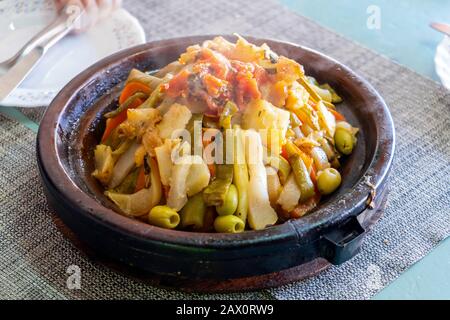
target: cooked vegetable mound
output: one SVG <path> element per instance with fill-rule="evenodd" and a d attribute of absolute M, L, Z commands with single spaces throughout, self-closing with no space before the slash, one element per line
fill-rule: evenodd
<path fill-rule="evenodd" d="M 260 230 L 292 218 L 301 218 L 318 204 L 322 195 L 332 194 L 341 185 L 341 176 L 338 170 L 342 157 L 350 155 L 355 148 L 357 131 L 334 106 L 343 100 L 328 84 L 319 84 L 314 78 L 306 76 L 301 64 L 286 57 L 279 56 L 266 45 L 255 46 L 239 36 L 235 44 L 220 37 L 187 48 L 178 60 L 151 74 L 132 69 L 119 98 L 117 108 L 105 114 L 106 126 L 100 142 L 93 151 L 96 169 L 92 174 L 105 189 L 105 194 L 123 214 L 162 228 L 209 232 L 239 233 L 247 229 Z"/>

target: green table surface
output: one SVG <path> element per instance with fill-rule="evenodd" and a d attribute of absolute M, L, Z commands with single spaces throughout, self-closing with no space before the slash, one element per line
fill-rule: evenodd
<path fill-rule="evenodd" d="M 450 0 L 357 0 L 279 0 L 287 7 L 317 22 L 322 25 L 339 33 L 425 76 L 438 81 L 434 66 L 434 57 L 436 47 L 444 36 L 429 28 L 429 23 L 434 21 L 450 23 Z M 436 249 L 405 272 L 396 280 L 374 297 L 374 299 L 450 299 L 450 238 L 446 238 Z M 371 14 L 367 13 L 369 6 L 377 6 L 380 14 L 380 29 L 369 29 L 366 22 Z"/>
<path fill-rule="evenodd" d="M 443 36 L 427 27 L 433 21 L 450 22 L 450 0 L 361 0 L 357 1 L 351 0 L 278 0 L 291 9 L 365 46 L 370 48 L 427 77 L 439 80 L 434 70 L 434 60 L 435 48 Z M 450 239 L 449 237 L 427 256 L 418 262 L 378 294 L 373 299 L 450 299 Z M 37 125 L 14 108 L 0 107 L 0 112 L 18 120 L 33 131 L 37 131 Z M 379 6 L 381 22 L 380 29 L 369 29 L 366 24 L 369 16 L 367 12 L 368 6 Z"/>

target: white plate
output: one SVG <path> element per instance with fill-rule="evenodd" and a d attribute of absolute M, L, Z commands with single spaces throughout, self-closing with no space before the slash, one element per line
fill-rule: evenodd
<path fill-rule="evenodd" d="M 113 53 L 131 46 L 145 43 L 145 33 L 138 21 L 124 9 L 118 9 L 108 18 L 103 20 L 87 32 L 79 35 L 70 35 L 63 39 L 50 49 L 22 84 L 0 103 L 3 106 L 28 107 L 47 106 L 61 88 L 79 73 L 97 61 Z M 29 39 L 52 21 L 56 14 L 55 8 L 52 0 L 31 1 L 27 0 L 6 0 L 0 2 L 0 61 L 7 59 L 20 49 Z"/>
<path fill-rule="evenodd" d="M 437 47 L 435 59 L 435 64 L 436 72 L 440 78 L 443 84 L 446 88 L 450 90 L 450 37 L 446 36 Z"/>

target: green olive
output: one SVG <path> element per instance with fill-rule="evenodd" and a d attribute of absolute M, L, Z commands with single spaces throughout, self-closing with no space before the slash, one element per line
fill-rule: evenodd
<path fill-rule="evenodd" d="M 217 232 L 224 233 L 238 233 L 244 231 L 245 227 L 244 223 L 241 219 L 236 216 L 232 215 L 226 215 L 222 216 L 217 216 L 214 222 L 214 227 Z"/>
<path fill-rule="evenodd" d="M 328 168 L 324 170 L 319 172 L 317 179 L 317 185 L 318 189 L 321 194 L 326 195 L 330 194 L 336 190 L 339 186 L 341 183 L 341 176 L 339 172 L 335 169 L 333 168 Z"/>
<path fill-rule="evenodd" d="M 148 220 L 150 224 L 160 227 L 170 229 L 176 228 L 180 221 L 180 217 L 178 213 L 170 207 L 163 205 L 159 206 L 156 206 L 152 208 L 148 216 Z"/>
<path fill-rule="evenodd" d="M 219 206 L 216 206 L 216 210 L 219 215 L 223 216 L 227 215 L 231 215 L 236 211 L 238 203 L 238 197 L 237 188 L 232 184 L 231 184 L 227 193 L 224 200 L 223 204 Z"/>
<path fill-rule="evenodd" d="M 354 145 L 354 138 L 351 133 L 346 130 L 342 128 L 338 128 L 335 133 L 334 138 L 336 147 L 338 151 L 345 155 L 348 155 L 352 153 Z"/>
<path fill-rule="evenodd" d="M 344 121 L 340 121 L 336 123 L 336 130 L 339 129 L 344 129 L 349 132 L 351 133 L 353 130 L 353 128 L 348 122 Z"/>

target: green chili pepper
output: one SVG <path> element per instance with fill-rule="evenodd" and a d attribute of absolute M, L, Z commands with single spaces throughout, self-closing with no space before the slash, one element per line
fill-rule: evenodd
<path fill-rule="evenodd" d="M 236 104 L 230 101 L 228 101 L 225 105 L 219 119 L 219 124 L 221 128 L 226 129 L 231 129 L 231 122 L 233 115 L 237 113 L 239 110 Z"/>
<path fill-rule="evenodd" d="M 303 202 L 314 196 L 315 192 L 314 191 L 314 185 L 311 180 L 309 173 L 301 157 L 297 154 L 294 154 L 289 157 L 289 161 L 292 167 L 295 179 L 301 192 L 300 201 Z"/>
<path fill-rule="evenodd" d="M 137 99 L 146 98 L 147 96 L 147 94 L 141 92 L 137 92 L 128 98 L 116 109 L 112 111 L 105 114 L 104 117 L 107 118 L 112 118 L 116 116 L 122 112 L 123 111 L 129 108 L 132 103 Z"/>
<path fill-rule="evenodd" d="M 114 189 L 115 192 L 123 194 L 130 194 L 134 193 L 138 176 L 140 169 L 141 168 L 137 168 L 132 171 L 132 172 L 128 174 L 119 186 Z"/>
<path fill-rule="evenodd" d="M 156 107 L 157 103 L 162 100 L 163 95 L 164 95 L 161 90 L 161 85 L 159 85 L 150 95 L 147 99 L 139 108 L 152 108 Z"/>
<path fill-rule="evenodd" d="M 204 220 L 207 207 L 206 206 L 201 193 L 198 193 L 189 199 L 185 206 L 183 208 L 180 213 L 181 217 L 181 226 L 185 228 L 191 226 L 196 230 L 203 228 L 204 224 Z"/>
<path fill-rule="evenodd" d="M 212 181 L 208 187 L 203 191 L 204 200 L 207 206 L 219 206 L 223 205 L 226 195 L 232 182 L 233 176 L 233 165 L 223 164 L 217 164 L 216 167 L 216 179 Z"/>

